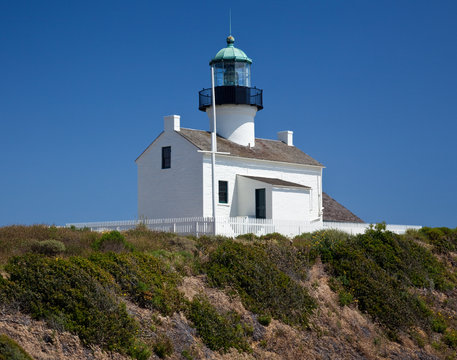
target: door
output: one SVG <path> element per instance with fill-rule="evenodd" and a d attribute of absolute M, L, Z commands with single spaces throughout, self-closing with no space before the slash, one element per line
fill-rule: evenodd
<path fill-rule="evenodd" d="M 256 218 L 260 218 L 265 219 L 266 217 L 266 201 L 265 188 L 261 189 L 256 189 L 255 192 L 256 212 Z"/>

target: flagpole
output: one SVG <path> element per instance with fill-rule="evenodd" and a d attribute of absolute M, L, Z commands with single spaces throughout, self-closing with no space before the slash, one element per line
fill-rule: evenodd
<path fill-rule="evenodd" d="M 215 93 L 214 66 L 211 66 L 211 71 L 212 93 L 212 104 L 213 118 L 211 138 L 211 142 L 212 174 L 212 205 L 213 211 L 214 231 L 214 235 L 216 235 L 216 188 L 215 165 L 217 148 L 216 127 L 216 110 Z"/>

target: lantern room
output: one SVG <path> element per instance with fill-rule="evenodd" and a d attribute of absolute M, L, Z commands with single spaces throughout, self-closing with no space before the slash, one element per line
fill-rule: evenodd
<path fill-rule="evenodd" d="M 239 86 L 250 87 L 251 83 L 251 75 L 250 71 L 252 60 L 241 50 L 234 47 L 234 43 L 235 39 L 232 35 L 227 38 L 227 47 L 220 50 L 210 62 L 210 66 L 214 66 L 215 72 L 215 86 Z"/>
<path fill-rule="evenodd" d="M 259 110 L 263 109 L 262 94 L 262 90 L 255 87 L 251 87 L 251 68 L 252 60 L 240 49 L 234 46 L 235 39 L 231 35 L 226 38 L 227 46 L 221 49 L 209 63 L 211 67 L 214 67 L 215 85 L 216 105 L 222 105 L 226 104 L 255 106 Z M 199 109 L 206 112 L 207 108 L 212 105 L 211 94 L 211 88 L 204 89 L 199 92 Z"/>

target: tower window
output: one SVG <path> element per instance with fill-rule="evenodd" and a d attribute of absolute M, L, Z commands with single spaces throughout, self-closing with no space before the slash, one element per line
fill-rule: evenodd
<path fill-rule="evenodd" d="M 167 147 L 162 147 L 162 169 L 166 169 L 171 167 L 171 146 L 165 146 Z"/>
<path fill-rule="evenodd" d="M 228 182 L 226 181 L 219 181 L 219 203 L 227 204 L 228 202 Z"/>

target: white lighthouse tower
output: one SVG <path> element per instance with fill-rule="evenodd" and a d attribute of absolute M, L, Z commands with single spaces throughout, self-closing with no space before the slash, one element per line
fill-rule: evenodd
<path fill-rule="evenodd" d="M 251 147 L 255 147 L 255 132 L 254 119 L 257 111 L 263 109 L 262 90 L 255 87 L 251 87 L 251 68 L 252 60 L 241 50 L 233 46 L 235 40 L 233 36 L 227 36 L 227 47 L 220 50 L 210 62 L 210 66 L 214 66 L 215 78 L 215 95 L 217 126 L 217 134 L 237 144 Z M 213 116 L 211 89 L 203 89 L 199 94 L 199 110 L 207 112 L 210 122 L 210 129 L 212 132 Z"/>

